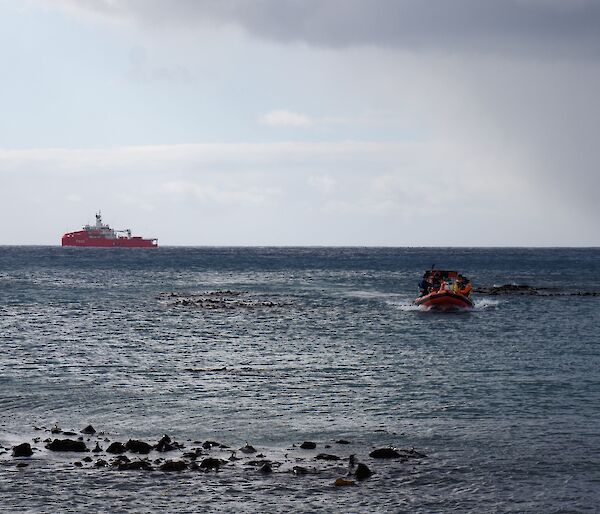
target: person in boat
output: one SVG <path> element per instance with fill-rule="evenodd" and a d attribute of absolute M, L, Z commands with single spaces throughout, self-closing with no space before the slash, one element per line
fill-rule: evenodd
<path fill-rule="evenodd" d="M 423 276 L 422 280 L 419 282 L 420 296 L 424 296 L 428 294 L 430 290 L 431 284 L 429 277 L 429 274 L 426 272 Z"/>
<path fill-rule="evenodd" d="M 456 285 L 457 283 L 457 292 L 462 295 L 468 297 L 470 294 L 472 287 L 472 286 L 469 279 L 461 275 L 458 275 Z"/>
<path fill-rule="evenodd" d="M 439 272 L 435 272 L 433 275 L 431 283 L 431 290 L 433 291 L 437 291 L 440 289 L 441 285 L 441 276 Z"/>

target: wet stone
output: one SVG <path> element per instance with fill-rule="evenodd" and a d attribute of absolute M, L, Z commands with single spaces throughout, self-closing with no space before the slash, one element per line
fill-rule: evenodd
<path fill-rule="evenodd" d="M 107 453 L 116 454 L 120 454 L 125 453 L 126 449 L 124 445 L 120 442 L 114 441 L 116 442 L 111 443 L 107 449 L 106 450 Z"/>
<path fill-rule="evenodd" d="M 253 446 L 246 443 L 247 444 L 238 450 L 245 454 L 256 453 L 256 449 Z"/>
<path fill-rule="evenodd" d="M 93 459 L 90 457 L 88 456 L 83 459 L 81 459 L 85 462 L 92 462 Z"/>
<path fill-rule="evenodd" d="M 335 455 L 323 453 L 320 453 L 314 458 L 318 460 L 333 461 L 337 461 L 341 458 Z"/>
<path fill-rule="evenodd" d="M 357 480 L 364 480 L 372 476 L 373 472 L 366 465 L 362 463 L 359 463 L 356 469 L 355 476 Z"/>
<path fill-rule="evenodd" d="M 22 443 L 12 448 L 14 458 L 15 457 L 28 457 L 32 455 L 33 451 L 29 443 Z"/>
<path fill-rule="evenodd" d="M 84 452 L 88 450 L 84 442 L 82 441 L 67 439 L 60 440 L 55 438 L 52 442 L 46 445 L 46 448 L 52 451 L 77 452 Z"/>
<path fill-rule="evenodd" d="M 92 451 L 92 452 L 97 453 L 102 452 L 103 450 L 100 446 L 98 442 L 97 442 L 95 447 Z"/>
<path fill-rule="evenodd" d="M 350 441 L 344 440 L 345 439 L 340 439 L 335 441 L 337 445 L 338 444 L 343 445 L 347 445 L 351 444 Z"/>
<path fill-rule="evenodd" d="M 181 471 L 187 469 L 187 463 L 184 461 L 178 460 L 169 460 L 162 464 L 159 469 L 166 472 Z"/>
<path fill-rule="evenodd" d="M 118 470 L 122 471 L 135 470 L 140 470 L 151 471 L 154 469 L 149 461 L 142 460 L 133 461 L 118 464 Z"/>
<path fill-rule="evenodd" d="M 28 466 L 29 464 L 26 462 L 18 462 L 16 465 L 17 468 L 24 468 Z"/>
<path fill-rule="evenodd" d="M 103 460 L 104 459 L 100 459 L 95 462 L 94 466 L 100 468 L 100 467 L 104 467 L 108 466 L 108 465 L 107 461 Z"/>
<path fill-rule="evenodd" d="M 273 472 L 273 470 L 271 464 L 267 462 L 262 466 L 260 467 L 259 472 L 265 474 L 269 474 Z"/>
<path fill-rule="evenodd" d="M 222 462 L 220 459 L 208 457 L 210 458 L 204 458 L 200 465 L 200 468 L 205 470 L 209 470 L 213 469 L 218 471 L 222 464 Z"/>
<path fill-rule="evenodd" d="M 82 428 L 81 433 L 85 434 L 92 435 L 96 433 L 96 431 L 92 425 L 87 425 L 83 430 Z"/>
<path fill-rule="evenodd" d="M 315 449 L 316 447 L 316 443 L 311 441 L 304 441 L 300 446 L 301 449 Z"/>
<path fill-rule="evenodd" d="M 402 456 L 394 448 L 386 447 L 384 448 L 380 448 L 372 451 L 369 455 L 370 457 L 380 459 L 384 459 L 399 458 Z"/>
<path fill-rule="evenodd" d="M 151 451 L 153 447 L 149 444 L 143 441 L 130 439 L 125 445 L 125 448 L 129 451 L 133 453 L 143 454 L 147 454 Z"/>

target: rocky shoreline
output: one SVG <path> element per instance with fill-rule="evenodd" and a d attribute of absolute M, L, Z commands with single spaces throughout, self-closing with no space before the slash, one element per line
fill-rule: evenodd
<path fill-rule="evenodd" d="M 16 467 L 26 469 L 31 462 L 44 455 L 49 459 L 54 455 L 77 456 L 70 464 L 75 468 L 90 468 L 102 470 L 177 473 L 234 471 L 254 472 L 262 476 L 277 473 L 289 474 L 295 476 L 318 475 L 326 471 L 329 478 L 335 474 L 334 486 L 352 486 L 377 474 L 376 463 L 383 460 L 400 464 L 409 462 L 417 464 L 426 458 L 425 454 L 412 448 L 399 448 L 391 446 L 363 449 L 358 456 L 345 450 L 353 445 L 350 441 L 340 439 L 326 443 L 311 441 L 296 442 L 287 448 L 283 458 L 275 459 L 248 443 L 238 449 L 214 440 L 178 442 L 165 434 L 154 443 L 130 438 L 126 442 L 110 439 L 105 432 L 97 431 L 91 424 L 79 431 L 64 431 L 57 426 L 52 428 L 34 427 L 36 431 L 45 432 L 46 436 L 37 436 L 28 441 L 6 448 L 0 445 L 0 459 L 8 463 L 13 462 Z"/>

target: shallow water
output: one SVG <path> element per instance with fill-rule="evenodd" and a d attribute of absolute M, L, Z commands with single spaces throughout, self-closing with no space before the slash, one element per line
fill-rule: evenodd
<path fill-rule="evenodd" d="M 137 437 L 155 441 L 165 432 L 179 439 L 217 439 L 235 447 L 249 441 L 266 455 L 304 459 L 309 464 L 314 455 L 293 449 L 291 444 L 313 439 L 344 458 L 353 453 L 377 472 L 356 488 L 336 488 L 332 485 L 347 463 L 325 469 L 320 475 L 297 477 L 284 472 L 265 477 L 241 467 L 207 475 L 190 472 L 175 475 L 73 468 L 74 457 L 37 452 L 28 468 L 17 469 L 9 452 L 0 456 L 0 496 L 4 509 L 44 511 L 115 510 L 232 510 L 444 512 L 595 512 L 600 501 L 600 460 L 599 297 L 559 296 L 475 296 L 476 308 L 473 312 L 447 315 L 421 312 L 411 305 L 422 270 L 432 265 L 460 269 L 478 286 L 523 282 L 561 292 L 600 291 L 600 249 L 503 249 L 161 248 L 157 250 L 74 249 L 49 247 L 0 247 L 0 443 L 7 447 L 38 435 L 33 425 L 80 429 L 90 423 L 119 440 Z M 239 293 L 225 309 L 177 305 L 165 292 L 185 294 L 227 290 Z M 417 448 L 429 456 L 418 463 L 378 462 L 367 457 L 372 447 L 389 444 Z M 348 438 L 353 445 L 340 448 L 331 441 Z"/>

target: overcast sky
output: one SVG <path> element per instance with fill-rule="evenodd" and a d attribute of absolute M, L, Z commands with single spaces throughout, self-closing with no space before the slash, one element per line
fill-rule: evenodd
<path fill-rule="evenodd" d="M 594 0 L 77 0 L 0 0 L 0 244 L 58 244 L 62 233 L 92 221 L 95 211 L 101 208 L 106 222 L 168 245 L 266 245 L 519 246 L 600 245 L 600 2 Z"/>

